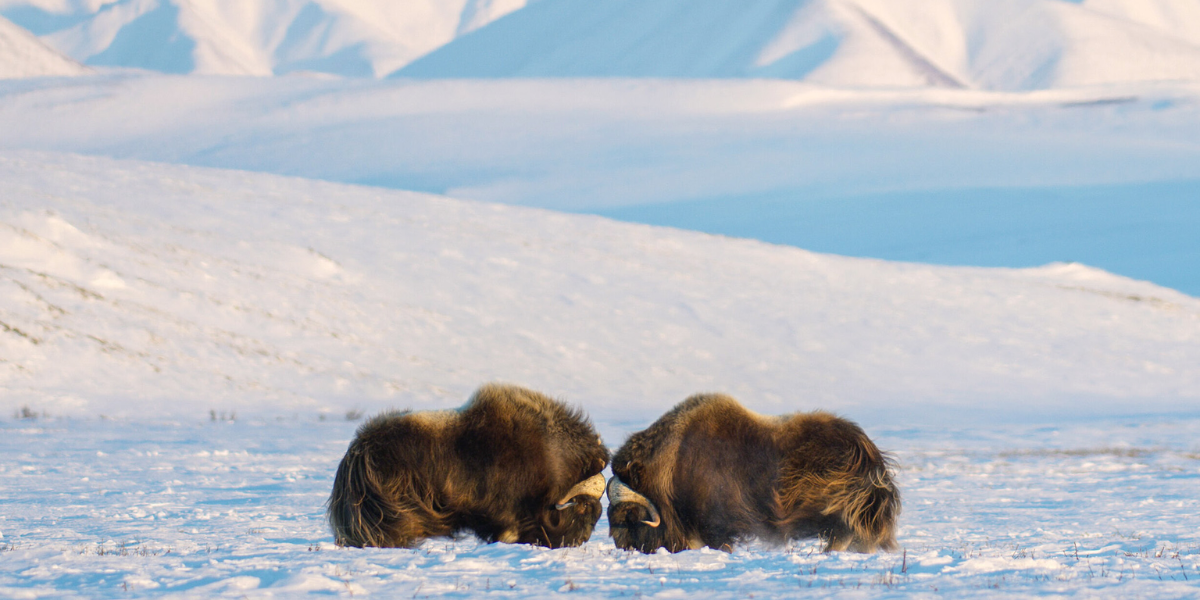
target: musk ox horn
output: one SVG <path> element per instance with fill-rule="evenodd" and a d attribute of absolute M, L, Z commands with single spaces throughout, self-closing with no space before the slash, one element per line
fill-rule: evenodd
<path fill-rule="evenodd" d="M 615 505 L 623 503 L 630 503 L 641 506 L 648 510 L 651 516 L 651 520 L 641 522 L 655 529 L 661 524 L 661 519 L 655 505 L 649 499 L 625 485 L 618 477 L 614 476 L 608 483 L 607 489 L 610 505 Z"/>
<path fill-rule="evenodd" d="M 574 505 L 572 499 L 581 495 L 585 495 L 597 499 L 601 498 L 604 493 L 605 485 L 605 480 L 602 474 L 596 474 L 596 475 L 577 484 L 566 493 L 554 507 L 558 510 L 563 510 Z"/>

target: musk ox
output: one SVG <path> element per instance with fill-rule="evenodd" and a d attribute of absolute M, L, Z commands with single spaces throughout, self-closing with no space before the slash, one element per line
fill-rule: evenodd
<path fill-rule="evenodd" d="M 427 537 L 449 536 L 469 530 L 486 542 L 528 543 L 551 547 L 574 546 L 587 541 L 600 515 L 608 451 L 584 414 L 537 392 L 514 386 L 491 384 L 481 387 L 460 410 L 420 412 L 386 412 L 361 425 L 337 471 L 327 513 L 337 544 L 345 546 L 409 547 Z"/>
<path fill-rule="evenodd" d="M 891 462 L 854 423 L 823 412 L 767 417 L 750 412 L 729 396 L 716 394 L 691 396 L 645 430 L 632 435 L 613 457 L 613 476 L 608 485 L 608 520 L 617 547 L 650 553 L 661 547 L 674 552 L 706 546 L 729 551 L 739 541 L 755 537 L 778 543 L 791 539 L 819 536 L 825 540 L 825 551 L 852 549 L 861 552 L 895 549 L 894 526 L 901 499 L 892 479 Z"/>

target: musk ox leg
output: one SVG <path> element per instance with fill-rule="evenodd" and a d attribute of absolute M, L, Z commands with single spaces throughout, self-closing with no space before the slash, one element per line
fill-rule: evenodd
<path fill-rule="evenodd" d="M 700 530 L 688 538 L 687 546 L 690 550 L 706 546 L 715 549 L 727 552 L 732 552 L 733 547 L 741 540 L 749 537 L 741 532 L 752 530 L 753 526 L 748 525 L 740 527 L 736 524 L 725 521 L 725 515 L 716 515 L 709 513 L 705 517 Z"/>
<path fill-rule="evenodd" d="M 792 430 L 792 445 L 784 462 L 777 496 L 781 526 L 792 531 L 791 537 L 802 537 L 816 528 L 827 541 L 826 551 L 852 550 L 866 553 L 897 548 L 894 533 L 896 518 L 900 511 L 900 495 L 892 479 L 890 460 L 869 439 L 856 424 L 824 413 L 814 413 L 797 418 L 787 426 Z"/>
<path fill-rule="evenodd" d="M 898 545 L 895 539 L 895 522 L 900 509 L 900 495 L 891 478 L 891 473 L 885 457 L 882 462 L 872 466 L 870 470 L 860 476 L 854 489 L 842 509 L 841 516 L 853 534 L 849 550 L 864 553 L 872 553 L 879 550 L 890 551 L 897 549 Z"/>
<path fill-rule="evenodd" d="M 413 507 L 405 505 L 388 491 L 368 452 L 363 447 L 352 447 L 339 465 L 332 494 L 328 502 L 327 514 L 334 533 L 335 543 L 342 546 L 365 547 L 409 547 L 430 533 L 420 523 L 437 521 L 434 514 L 422 520 Z"/>
<path fill-rule="evenodd" d="M 453 530 L 446 514 L 438 504 L 421 475 L 411 467 L 412 457 L 402 458 L 397 457 L 395 440 L 415 438 L 425 435 L 420 424 L 400 413 L 385 413 L 369 420 L 360 428 L 338 467 L 331 495 L 327 503 L 327 514 L 337 545 L 359 547 L 410 547 L 427 537 L 452 534 Z"/>
<path fill-rule="evenodd" d="M 839 522 L 832 528 L 822 533 L 820 537 L 824 539 L 826 543 L 823 552 L 845 551 L 850 549 L 855 540 L 854 532 L 847 526 L 843 523 Z"/>
<path fill-rule="evenodd" d="M 832 526 L 821 527 L 819 535 L 827 540 L 826 552 L 850 550 L 863 553 L 873 553 L 879 550 L 894 550 L 897 546 L 894 535 L 895 518 L 899 508 L 899 496 L 894 487 L 889 484 L 881 487 L 867 479 L 838 477 L 831 480 L 825 480 L 807 490 L 810 494 L 805 509 L 799 512 L 812 515 L 813 509 L 818 509 L 820 516 L 813 515 L 813 520 L 828 523 L 830 518 L 834 520 Z"/>
<path fill-rule="evenodd" d="M 823 514 L 836 520 L 835 524 L 822 532 L 822 536 L 827 540 L 826 552 L 849 550 L 862 553 L 873 553 L 880 550 L 890 551 L 896 549 L 897 545 L 894 536 L 895 517 L 899 509 L 899 497 L 893 486 L 877 486 L 868 480 L 850 479 L 825 488 L 828 499 Z"/>

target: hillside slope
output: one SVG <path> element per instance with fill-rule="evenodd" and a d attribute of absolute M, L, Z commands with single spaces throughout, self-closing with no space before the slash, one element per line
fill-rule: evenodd
<path fill-rule="evenodd" d="M 324 80 L 313 78 L 216 78 L 145 75 L 92 77 L 0 84 L 0 148 L 70 152 L 264 172 L 437 193 L 459 198 L 600 214 L 629 220 L 758 239 L 838 254 L 946 264 L 1027 267 L 1054 262 L 1080 262 L 1200 296 L 1199 228 L 1200 84 L 1091 88 L 1018 94 L 941 89 L 837 91 L 781 80 Z"/>
<path fill-rule="evenodd" d="M 457 405 L 480 381 L 513 380 L 582 402 L 608 423 L 648 418 L 698 390 L 726 390 L 767 413 L 821 407 L 900 422 L 1167 411 L 1196 406 L 1200 386 L 1200 299 L 1072 263 L 1025 270 L 938 267 L 821 255 L 787 247 L 544 211 L 256 174 L 37 153 L 0 153 L 0 184 L 7 191 L 0 215 L 0 408 L 11 411 L 23 404 L 55 414 L 207 414 L 208 409 L 272 414 L 413 405 Z"/>

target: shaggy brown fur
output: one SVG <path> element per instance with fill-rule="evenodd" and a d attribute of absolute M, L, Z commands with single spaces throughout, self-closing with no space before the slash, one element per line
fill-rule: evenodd
<path fill-rule="evenodd" d="M 854 423 L 823 412 L 766 417 L 748 411 L 731 397 L 716 394 L 691 396 L 644 431 L 632 435 L 612 459 L 614 476 L 654 504 L 662 522 L 657 528 L 645 523 L 654 517 L 647 507 L 629 501 L 610 505 L 607 513 L 616 546 L 650 553 L 662 546 L 673 552 L 704 546 L 729 550 L 739 541 L 756 536 L 774 542 L 818 536 L 826 540 L 826 551 L 850 549 L 861 552 L 895 549 L 894 524 L 900 509 L 900 496 L 892 480 L 891 462 Z"/>
<path fill-rule="evenodd" d="M 485 541 L 528 543 L 551 547 L 574 546 L 588 540 L 601 511 L 599 497 L 577 496 L 572 504 L 559 510 L 556 505 L 575 485 L 603 471 L 610 454 L 583 413 L 529 389 L 490 383 L 480 388 L 464 406 L 456 411 L 416 412 L 388 412 L 372 418 L 360 427 L 338 469 L 327 511 L 337 544 L 346 546 L 409 547 L 427 537 L 452 535 L 469 530 Z"/>

